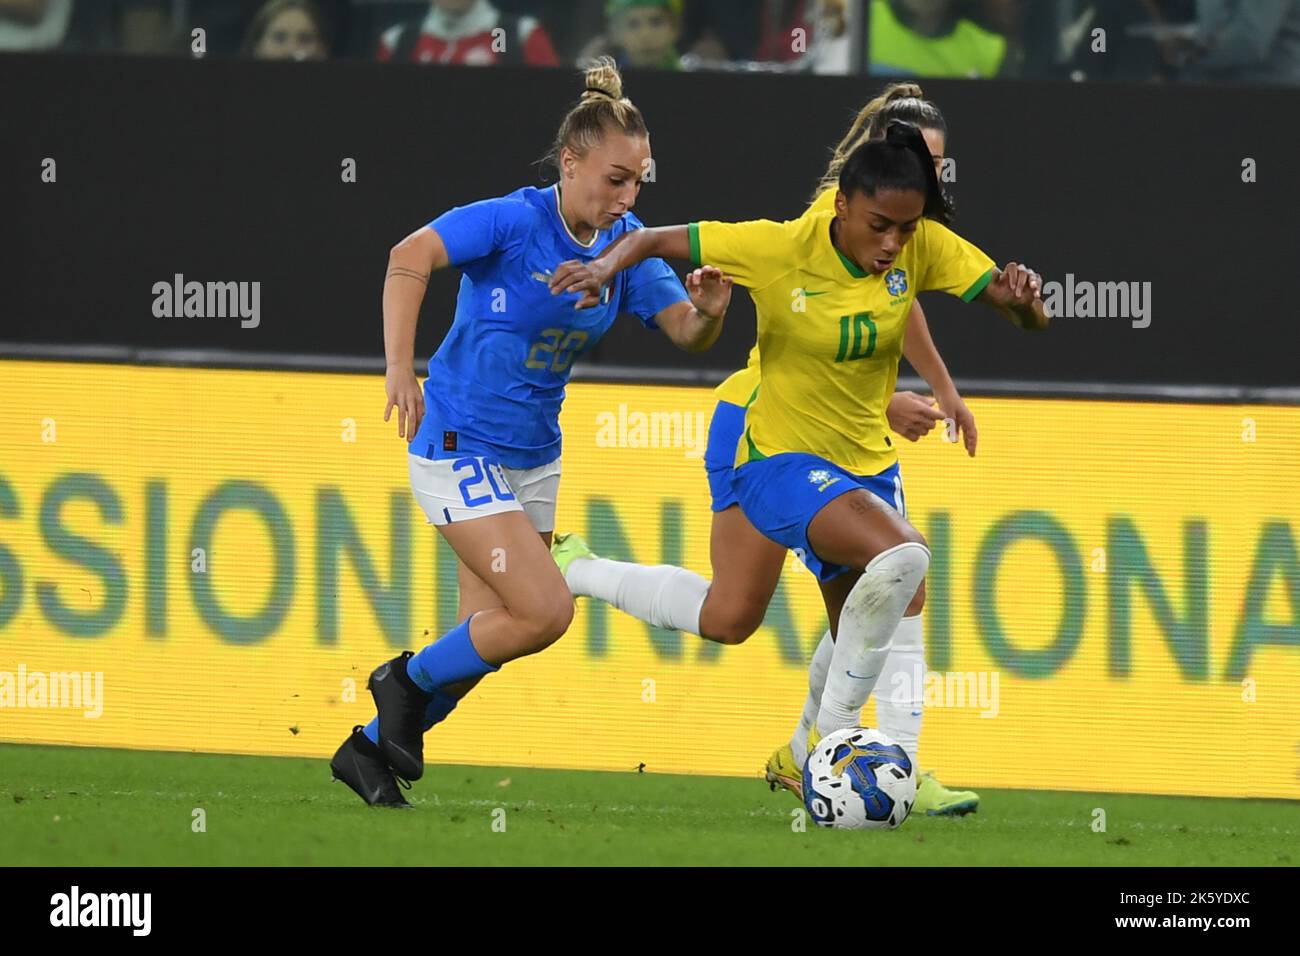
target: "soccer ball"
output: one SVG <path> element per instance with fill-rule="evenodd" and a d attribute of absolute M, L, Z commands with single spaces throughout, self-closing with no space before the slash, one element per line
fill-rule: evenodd
<path fill-rule="evenodd" d="M 822 827 L 848 829 L 892 829 L 901 825 L 909 814 L 915 800 L 917 781 L 912 761 L 903 748 L 881 732 L 866 728 L 848 728 L 828 734 L 810 751 L 803 770 L 803 791 L 805 806 L 815 822 Z"/>

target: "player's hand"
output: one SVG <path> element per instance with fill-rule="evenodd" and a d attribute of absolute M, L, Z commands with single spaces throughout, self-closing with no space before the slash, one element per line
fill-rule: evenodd
<path fill-rule="evenodd" d="M 733 280 L 716 267 L 702 266 L 687 275 L 685 285 L 691 302 L 698 313 L 710 318 L 718 318 L 725 314 L 730 302 Z"/>
<path fill-rule="evenodd" d="M 580 293 L 581 297 L 575 305 L 575 309 L 588 308 L 599 304 L 602 290 L 613 277 L 601 260 L 597 259 L 586 263 L 575 260 L 568 260 L 557 267 L 549 282 L 549 289 L 553 295 L 574 292 Z"/>
<path fill-rule="evenodd" d="M 1051 317 L 1041 297 L 1043 283 L 1040 275 L 1027 266 L 1010 261 L 987 285 L 981 298 L 1003 309 L 1010 319 L 1019 327 L 1026 330 L 1045 329 Z"/>
<path fill-rule="evenodd" d="M 1013 262 L 1008 263 L 990 284 L 994 298 L 1002 304 L 1012 308 L 1021 308 L 1032 306 L 1035 300 L 1041 301 L 1042 280 L 1039 274 L 1027 266 Z"/>
<path fill-rule="evenodd" d="M 932 430 L 937 422 L 944 419 L 944 414 L 935 407 L 931 399 L 909 391 L 895 393 L 891 398 L 886 410 L 887 419 L 892 430 L 910 441 L 915 442 Z"/>
<path fill-rule="evenodd" d="M 409 442 L 414 438 L 425 412 L 423 392 L 411 365 L 389 365 L 386 375 L 387 406 L 383 421 L 388 422 L 395 406 L 398 410 L 398 434 Z"/>
<path fill-rule="evenodd" d="M 938 396 L 939 406 L 944 418 L 952 421 L 957 434 L 946 437 L 955 442 L 960 437 L 969 456 L 974 457 L 976 453 L 977 439 L 977 430 L 973 415 L 959 395 L 954 391 L 949 394 Z"/>

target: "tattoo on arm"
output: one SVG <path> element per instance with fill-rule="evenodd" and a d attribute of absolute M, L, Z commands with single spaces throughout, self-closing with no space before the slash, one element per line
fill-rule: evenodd
<path fill-rule="evenodd" d="M 428 274 L 419 272 L 415 270 L 403 267 L 393 267 L 387 272 L 387 277 L 404 277 L 414 279 L 426 285 L 429 278 Z"/>

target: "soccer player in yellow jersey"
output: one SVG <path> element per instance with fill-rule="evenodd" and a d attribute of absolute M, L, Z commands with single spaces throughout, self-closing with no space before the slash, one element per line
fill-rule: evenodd
<path fill-rule="evenodd" d="M 798 550 L 820 581 L 836 641 L 815 725 L 821 733 L 856 724 L 894 633 L 924 574 L 929 555 L 920 536 L 897 511 L 897 461 L 885 431 L 884 397 L 895 379 L 906 314 L 917 291 L 936 288 L 992 305 L 1024 329 L 1046 326 L 1038 275 L 1013 263 L 999 271 L 984 254 L 927 216 L 941 216 L 943 203 L 930 154 L 917 128 L 893 123 L 883 141 L 859 144 L 842 167 L 832 209 L 814 210 L 792 222 L 703 223 L 650 230 L 620 242 L 591 264 L 568 263 L 556 271 L 554 291 L 582 291 L 591 302 L 614 273 L 650 255 L 688 257 L 719 266 L 749 288 L 758 308 L 761 383 L 747 409 L 744 435 L 737 448 L 734 487 L 745 515 L 772 542 Z"/>
<path fill-rule="evenodd" d="M 745 405 L 759 383 L 758 347 L 753 348 L 747 366 L 719 385 L 704 458 L 710 487 L 713 514 L 710 539 L 712 580 L 668 565 L 646 566 L 594 556 L 580 536 L 557 534 L 553 550 L 574 595 L 600 598 L 652 625 L 684 629 L 721 643 L 740 644 L 759 628 L 783 568 L 786 550 L 757 531 L 740 510 L 733 488 L 735 447 L 744 427 Z M 939 407 L 907 391 L 891 396 L 886 413 L 892 430 L 915 442 L 945 417 L 951 418 L 972 456 L 977 442 L 975 424 L 932 341 L 920 304 L 913 300 L 904 338 L 903 354 L 932 388 Z M 916 759 L 924 707 L 925 652 L 921 613 L 926 593 L 922 583 L 897 628 L 878 684 L 891 690 L 876 700 L 876 724 Z M 862 108 L 837 147 L 815 193 L 814 212 L 833 209 L 839 174 L 849 153 L 861 142 L 882 137 L 889 121 L 901 120 L 918 126 L 930 150 L 937 175 L 941 170 L 947 143 L 947 123 L 942 113 L 914 82 L 892 83 Z M 801 769 L 807 753 L 808 733 L 817 714 L 834 644 L 828 629 L 817 645 L 809 665 L 809 690 L 793 735 L 767 760 L 766 779 L 801 796 Z M 976 793 L 945 788 L 931 772 L 921 773 L 914 811 L 935 814 L 959 814 L 976 810 L 980 800 Z M 906 516 L 901 481 L 895 487 L 891 504 Z"/>

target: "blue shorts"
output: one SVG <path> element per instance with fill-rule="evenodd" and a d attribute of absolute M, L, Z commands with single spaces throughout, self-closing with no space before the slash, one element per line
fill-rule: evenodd
<path fill-rule="evenodd" d="M 732 488 L 747 518 L 765 536 L 795 552 L 821 582 L 828 581 L 852 569 L 822 561 L 815 553 L 807 538 L 807 528 L 813 517 L 832 500 L 845 493 L 862 487 L 900 514 L 906 516 L 899 462 L 873 476 L 856 476 L 826 459 L 807 453 L 791 452 L 747 463 L 732 471 Z"/>
<path fill-rule="evenodd" d="M 713 513 L 719 512 L 739 503 L 732 486 L 734 467 L 738 444 L 744 429 L 745 407 L 719 400 L 712 416 L 704 458 L 712 500 L 711 505 Z"/>

